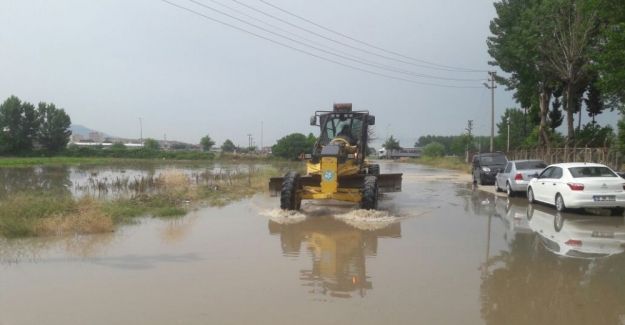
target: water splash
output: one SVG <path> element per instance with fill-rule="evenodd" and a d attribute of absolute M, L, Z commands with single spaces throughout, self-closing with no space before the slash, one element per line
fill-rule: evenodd
<path fill-rule="evenodd" d="M 264 210 L 260 212 L 260 214 L 279 224 L 293 224 L 302 222 L 306 220 L 306 215 L 300 212 L 296 211 L 288 211 L 280 209 L 271 209 L 269 210 Z"/>

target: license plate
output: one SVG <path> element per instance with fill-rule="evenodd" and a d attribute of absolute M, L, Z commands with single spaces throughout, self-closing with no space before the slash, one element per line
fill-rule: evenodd
<path fill-rule="evenodd" d="M 593 196 L 593 200 L 597 202 L 608 201 L 615 201 L 615 196 Z"/>
<path fill-rule="evenodd" d="M 593 231 L 591 236 L 597 238 L 614 238 L 614 234 L 613 232 L 609 232 Z"/>

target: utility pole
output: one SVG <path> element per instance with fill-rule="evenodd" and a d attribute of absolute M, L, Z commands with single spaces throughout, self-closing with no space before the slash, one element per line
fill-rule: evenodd
<path fill-rule="evenodd" d="M 491 77 L 487 80 L 490 81 L 490 85 L 486 83 L 483 83 L 485 87 L 491 90 L 491 125 L 490 146 L 490 152 L 493 152 L 494 148 L 494 124 L 495 126 L 494 117 L 494 92 L 496 87 L 495 84 L 495 80 L 496 72 L 494 71 L 490 71 L 492 72 L 488 72 L 490 76 Z"/>
<path fill-rule="evenodd" d="M 505 152 L 509 153 L 510 149 L 510 116 L 508 116 L 507 119 L 507 151 Z"/>
<path fill-rule="evenodd" d="M 262 152 L 264 144 L 263 143 L 263 121 L 261 121 L 261 125 L 260 142 L 260 149 Z"/>
<path fill-rule="evenodd" d="M 466 155 L 465 160 L 467 162 L 469 162 L 469 148 L 470 144 L 472 141 L 472 134 L 473 124 L 473 120 L 468 120 L 467 126 L 465 129 L 467 132 L 468 137 L 467 141 L 468 140 L 465 147 L 465 151 Z"/>
<path fill-rule="evenodd" d="M 252 145 L 252 134 L 247 134 L 248 138 L 248 149 L 251 149 Z"/>
<path fill-rule="evenodd" d="M 140 133 L 140 142 L 143 143 L 142 130 L 142 119 L 143 118 L 139 117 Z"/>

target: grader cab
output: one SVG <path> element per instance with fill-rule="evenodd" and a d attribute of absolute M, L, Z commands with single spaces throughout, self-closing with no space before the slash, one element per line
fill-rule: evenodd
<path fill-rule="evenodd" d="M 402 174 L 381 174 L 379 165 L 370 163 L 366 158 L 368 150 L 369 127 L 375 124 L 375 117 L 367 111 L 352 111 L 352 104 L 335 104 L 332 111 L 317 111 L 311 118 L 311 125 L 320 126 L 320 135 L 311 152 L 303 156 L 306 161 L 307 174 L 303 176 L 296 172 L 289 172 L 283 177 L 271 178 L 269 184 L 270 191 L 274 193 L 280 193 L 281 208 L 287 210 L 299 210 L 302 199 L 315 200 L 335 200 L 359 203 L 362 209 L 377 209 L 379 193 L 401 191 Z"/>

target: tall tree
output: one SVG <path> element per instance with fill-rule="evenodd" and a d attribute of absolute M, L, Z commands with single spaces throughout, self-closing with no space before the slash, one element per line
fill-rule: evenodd
<path fill-rule="evenodd" d="M 54 104 L 47 104 L 42 102 L 38 104 L 37 112 L 38 118 L 38 126 L 37 139 L 40 145 L 48 151 L 51 152 L 57 152 L 66 147 L 71 133 L 70 129 L 71 121 L 70 117 L 65 113 L 64 109 L 57 109 Z"/>
<path fill-rule="evenodd" d="M 202 137 L 200 141 L 200 144 L 203 150 L 204 151 L 208 151 L 213 147 L 215 143 L 208 134 L 207 136 Z"/>
<path fill-rule="evenodd" d="M 539 14 L 540 0 L 503 0 L 494 4 L 498 16 L 490 22 L 490 30 L 492 34 L 487 40 L 489 54 L 494 60 L 488 63 L 498 66 L 505 72 L 509 73 L 509 77 L 498 77 L 497 81 L 501 84 L 506 85 L 509 90 L 515 89 L 514 97 L 523 107 L 532 109 L 533 104 L 538 104 L 540 121 L 539 128 L 540 140 L 543 145 L 549 145 L 549 136 L 547 132 L 547 115 L 552 92 L 554 88 L 555 81 L 547 66 L 548 62 L 541 53 L 541 49 L 546 41 L 543 36 L 545 31 L 540 28 L 539 21 L 547 19 Z"/>
<path fill-rule="evenodd" d="M 549 19 L 542 19 L 536 22 L 544 32 L 544 37 L 547 41 L 540 49 L 541 53 L 545 56 L 550 64 L 546 66 L 565 86 L 566 101 L 565 106 L 567 119 L 567 137 L 569 142 L 573 140 L 575 135 L 574 123 L 574 115 L 580 107 L 580 99 L 593 74 L 591 62 L 591 55 L 598 31 L 598 22 L 596 10 L 587 4 L 588 0 L 549 0 L 542 3 L 539 9 L 540 15 Z"/>

